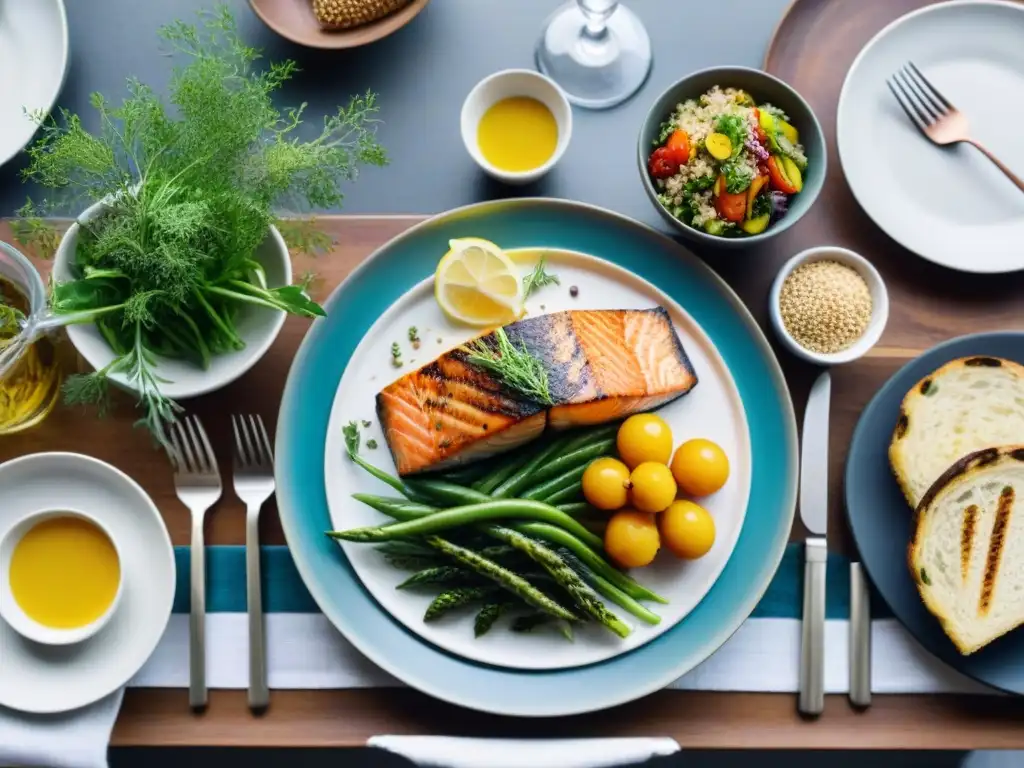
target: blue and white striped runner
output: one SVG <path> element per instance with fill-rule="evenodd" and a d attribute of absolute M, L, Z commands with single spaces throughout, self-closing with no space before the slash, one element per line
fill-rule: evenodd
<path fill-rule="evenodd" d="M 401 685 L 354 649 L 319 611 L 301 580 L 286 546 L 263 547 L 263 593 L 266 615 L 269 686 L 279 689 L 327 689 Z M 802 583 L 802 558 L 799 546 L 790 544 L 778 573 L 750 619 L 715 655 L 670 686 L 677 689 L 747 691 L 795 691 L 797 687 Z M 211 688 L 244 688 L 248 685 L 244 546 L 223 546 L 207 548 L 207 681 Z M 985 692 L 989 691 L 956 673 L 924 651 L 891 616 L 880 599 L 873 600 L 873 692 L 880 693 Z M 178 582 L 171 622 L 155 654 L 129 685 L 141 687 L 188 687 L 189 550 L 179 546 L 176 550 Z M 829 561 L 826 642 L 826 691 L 839 693 L 847 691 L 847 618 L 849 614 L 849 571 L 846 559 L 832 554 Z"/>

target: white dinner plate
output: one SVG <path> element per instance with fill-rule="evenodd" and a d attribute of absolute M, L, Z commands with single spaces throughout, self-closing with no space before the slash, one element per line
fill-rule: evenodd
<path fill-rule="evenodd" d="M 40 453 L 17 458 L 0 465 L 0 536 L 24 516 L 40 510 L 71 509 L 87 513 L 102 523 L 119 549 L 123 578 L 122 599 L 106 626 L 86 641 L 68 647 L 41 646 L 26 640 L 0 619 L 0 705 L 22 712 L 53 713 L 77 709 L 98 700 L 126 684 L 152 654 L 169 621 L 175 589 L 175 565 L 172 545 L 160 514 L 148 495 L 127 475 L 97 459 L 70 453 Z"/>
<path fill-rule="evenodd" d="M 910 250 L 938 264 L 966 272 L 999 273 L 1024 269 L 1024 195 L 985 157 L 971 146 L 938 147 L 930 142 L 911 123 L 887 87 L 886 79 L 911 60 L 941 93 L 968 117 L 973 135 L 1020 176 L 1024 176 L 1024 141 L 1020 130 L 1024 122 L 1024 5 L 1012 2 L 957 2 L 929 6 L 900 18 L 881 31 L 865 47 L 852 64 L 840 94 L 837 117 L 837 143 L 842 166 L 855 197 L 867 213 L 891 237 Z"/>
<path fill-rule="evenodd" d="M 68 28 L 63 0 L 3 0 L 0 4 L 0 166 L 7 162 L 29 143 L 37 128 L 26 113 L 49 113 L 63 86 L 69 59 Z"/>
<path fill-rule="evenodd" d="M 592 623 L 579 627 L 572 643 L 553 631 L 513 634 L 503 622 L 481 638 L 474 638 L 472 610 L 425 624 L 422 616 L 434 593 L 396 590 L 395 586 L 409 574 L 391 567 L 371 544 L 340 543 L 362 583 L 384 609 L 413 632 L 442 649 L 474 661 L 507 668 L 541 670 L 569 668 L 601 662 L 641 646 L 674 626 L 701 602 L 725 566 L 739 536 L 747 506 L 751 480 L 750 438 L 743 404 L 729 370 L 706 334 L 683 308 L 645 280 L 609 262 L 580 253 L 545 249 L 549 270 L 559 276 L 562 285 L 543 288 L 526 305 L 530 316 L 568 309 L 641 309 L 662 306 L 668 311 L 700 381 L 691 392 L 657 411 L 672 427 L 675 445 L 695 436 L 714 440 L 725 450 L 731 461 L 731 475 L 724 489 L 699 502 L 714 516 L 718 538 L 706 557 L 686 563 L 663 551 L 651 566 L 633 571 L 634 578 L 670 600 L 668 605 L 648 604 L 663 620 L 656 626 L 646 625 L 615 606 L 608 606 L 635 629 L 625 640 Z M 394 496 L 395 492 L 353 464 L 346 456 L 342 428 L 349 421 L 372 421 L 362 437 L 376 439 L 378 450 L 361 449 L 364 458 L 394 474 L 395 468 L 376 419 L 375 394 L 390 382 L 476 335 L 473 330 L 451 324 L 439 309 L 433 295 L 432 278 L 416 285 L 379 318 L 357 347 L 336 391 L 328 431 L 325 462 L 326 494 L 333 526 L 342 529 L 385 523 L 387 517 L 350 498 L 356 492 Z M 527 271 L 536 262 L 540 250 L 509 252 Z M 419 328 L 423 346 L 415 352 L 404 342 L 410 325 Z M 402 342 L 404 367 L 398 371 L 392 366 L 390 348 L 395 341 Z M 571 298 L 568 287 L 576 285 L 579 296 Z"/>

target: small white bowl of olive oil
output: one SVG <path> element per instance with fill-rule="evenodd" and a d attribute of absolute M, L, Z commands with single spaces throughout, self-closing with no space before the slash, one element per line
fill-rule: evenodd
<path fill-rule="evenodd" d="M 9 528 L 0 541 L 0 616 L 18 633 L 29 640 L 46 645 L 68 645 L 84 641 L 99 632 L 108 622 L 116 610 L 122 594 L 122 574 L 120 553 L 108 530 L 93 516 L 76 510 L 45 510 L 26 515 Z"/>
<path fill-rule="evenodd" d="M 565 152 L 572 134 L 572 111 L 565 94 L 553 80 L 535 71 L 523 69 L 511 69 L 497 72 L 481 80 L 466 97 L 461 110 L 461 134 L 468 153 L 487 174 L 504 183 L 518 185 L 534 182 L 551 170 Z"/>

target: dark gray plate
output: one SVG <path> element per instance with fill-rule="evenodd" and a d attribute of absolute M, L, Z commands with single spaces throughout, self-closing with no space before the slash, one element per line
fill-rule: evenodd
<path fill-rule="evenodd" d="M 847 462 L 845 478 L 845 498 L 848 520 L 863 563 L 877 589 L 896 617 L 926 649 L 965 675 L 1009 693 L 1024 694 L 1024 628 L 1007 635 L 968 657 L 962 656 L 921 601 L 907 565 L 907 548 L 912 532 L 912 513 L 900 491 L 889 466 L 888 447 L 902 399 L 917 381 L 947 362 L 962 357 L 981 355 L 1000 357 L 1024 363 L 1024 333 L 1003 332 L 964 336 L 939 345 L 904 366 L 882 387 L 863 412 L 855 430 Z"/>

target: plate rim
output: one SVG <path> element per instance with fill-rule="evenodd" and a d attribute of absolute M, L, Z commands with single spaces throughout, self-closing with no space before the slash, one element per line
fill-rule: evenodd
<path fill-rule="evenodd" d="M 938 343 L 910 359 L 893 372 L 876 392 L 862 410 L 850 440 L 848 453 L 843 472 L 843 492 L 844 514 L 855 545 L 860 553 L 856 528 L 851 511 L 856 505 L 850 503 L 851 488 L 855 487 L 850 478 L 858 443 L 865 439 L 864 434 L 868 428 L 868 414 L 880 406 L 881 398 L 895 388 L 897 379 L 925 356 L 942 352 L 952 346 L 1000 337 L 1016 337 L 1024 347 L 1024 331 L 1005 330 L 1001 331 L 985 331 L 957 336 Z M 895 609 L 883 588 L 872 574 L 869 561 L 861 556 L 861 561 L 876 591 L 889 608 L 894 618 L 930 656 L 962 675 L 995 690 L 1014 696 L 1024 696 L 1024 689 L 1009 688 L 987 679 L 948 660 L 933 649 L 934 645 L 929 638 L 924 638 L 911 626 L 906 623 Z M 908 505 L 907 510 L 908 517 L 914 513 Z M 1019 631 L 1024 632 L 1024 626 Z M 959 660 L 956 656 L 950 657 Z"/>
<path fill-rule="evenodd" d="M 890 22 L 866 42 L 852 62 L 843 80 L 838 97 L 835 115 L 835 138 L 836 150 L 847 186 L 861 209 L 883 233 L 908 251 L 923 259 L 944 268 L 967 274 L 1012 274 L 1024 270 L 1024 259 L 1019 266 L 1010 268 L 1000 267 L 992 269 L 979 268 L 970 264 L 955 264 L 934 258 L 921 251 L 920 245 L 913 245 L 904 237 L 898 237 L 880 222 L 865 203 L 866 195 L 851 183 L 846 169 L 852 159 L 844 156 L 841 125 L 845 102 L 849 97 L 850 83 L 866 58 L 879 42 L 903 25 L 915 22 L 918 18 L 935 13 L 943 13 L 960 7 L 994 7 L 1013 10 L 1018 13 L 1024 13 L 1024 6 L 1017 0 L 946 0 L 911 11 Z"/>
<path fill-rule="evenodd" d="M 64 0 L 50 0 L 57 10 L 60 22 L 61 42 L 60 56 L 61 60 L 61 75 L 52 92 L 46 99 L 48 103 L 44 111 L 47 115 L 51 114 L 62 91 L 66 82 L 70 61 L 70 49 L 69 28 Z M 31 144 L 38 132 L 34 130 L 22 146 L 13 148 L 7 153 L 0 147 L 0 168 L 5 165 Z"/>
<path fill-rule="evenodd" d="M 101 459 L 85 454 L 69 451 L 41 451 L 14 457 L 0 464 L 0 472 L 22 464 L 43 463 L 54 461 L 78 462 L 102 473 L 114 476 L 135 492 L 156 519 L 158 529 L 168 557 L 172 578 L 176 579 L 177 568 L 174 555 L 174 549 L 166 525 L 158 508 L 152 498 L 139 483 L 121 469 Z M 125 677 L 118 676 L 117 682 L 97 694 L 91 694 L 82 701 L 75 701 L 55 707 L 27 708 L 21 705 L 4 702 L 0 705 L 18 712 L 41 715 L 66 713 L 89 706 L 123 688 L 151 658 L 165 632 L 172 615 L 175 587 L 172 583 L 166 607 L 166 617 L 162 620 L 160 632 L 155 635 L 155 640 L 144 655 L 138 666 Z"/>
<path fill-rule="evenodd" d="M 505 250 L 515 262 L 515 253 L 543 251 L 553 267 L 558 267 L 560 258 L 576 269 L 588 269 L 595 274 L 603 270 L 602 280 L 613 281 L 620 277 L 635 282 L 631 289 L 649 292 L 660 296 L 658 302 L 665 305 L 672 326 L 676 325 L 673 315 L 680 315 L 685 326 L 689 326 L 694 344 L 710 359 L 711 366 L 722 371 L 717 375 L 733 410 L 744 453 L 745 492 L 734 533 L 710 583 L 693 590 L 701 592 L 701 597 L 683 614 L 673 621 L 659 625 L 660 631 L 632 647 L 619 649 L 604 658 L 555 666 L 531 666 L 502 663 L 467 655 L 452 645 L 442 644 L 421 631 L 420 627 L 400 617 L 386 607 L 366 581 L 348 553 L 351 549 L 360 545 L 349 542 L 338 542 L 357 577 L 374 601 L 399 624 L 433 647 L 471 663 L 499 668 L 513 672 L 547 672 L 568 671 L 609 662 L 633 652 L 671 630 L 693 612 L 708 593 L 726 567 L 738 544 L 749 509 L 753 475 L 753 455 L 749 418 L 737 383 L 723 356 L 706 330 L 681 303 L 652 282 L 625 266 L 580 250 L 560 247 L 522 246 Z M 433 300 L 432 275 L 415 283 L 396 300 L 372 325 L 353 351 L 354 358 L 379 323 L 404 302 L 416 301 L 419 294 L 426 293 Z M 330 475 L 332 461 L 326 447 L 342 441 L 337 432 L 329 432 L 325 446 L 324 467 L 328 514 L 334 524 Z M 339 380 L 328 419 L 328 430 L 335 421 L 335 413 L 342 401 L 341 384 Z M 414 366 L 398 372 L 395 381 L 419 368 Z M 630 615 L 621 615 L 626 622 L 635 621 Z M 577 308 L 586 311 L 589 307 L 581 305 Z"/>
<path fill-rule="evenodd" d="M 365 259 L 334 289 L 324 305 L 327 312 L 339 298 L 343 287 L 361 277 L 386 249 L 444 221 L 505 208 L 576 210 L 588 215 L 608 219 L 620 226 L 659 240 L 699 270 L 716 286 L 743 324 L 766 361 L 777 391 L 781 393 L 779 403 L 785 423 L 787 463 L 791 471 L 782 505 L 785 511 L 781 535 L 772 544 L 773 550 L 763 565 L 768 568 L 761 583 L 747 591 L 745 600 L 740 601 L 733 620 L 705 639 L 696 655 L 703 661 L 722 646 L 743 624 L 763 597 L 783 558 L 795 518 L 798 469 L 797 427 L 792 397 L 780 364 L 763 331 L 736 292 L 709 266 L 685 246 L 643 222 L 592 204 L 550 197 L 519 197 L 473 203 L 429 216 L 381 245 Z M 686 660 L 673 664 L 667 672 L 627 690 L 593 697 L 583 707 L 516 710 L 460 700 L 444 690 L 412 681 L 416 676 L 399 670 L 368 642 L 352 637 L 341 629 L 332 609 L 324 610 L 324 604 L 330 605 L 311 567 L 291 544 L 298 536 L 294 515 L 286 512 L 281 517 L 282 528 L 299 573 L 311 595 L 325 616 L 356 649 L 388 674 L 437 699 L 488 713 L 526 717 L 543 717 L 594 712 L 632 701 L 664 688 L 699 663 Z M 326 320 L 318 319 L 305 335 L 290 367 L 282 396 L 274 449 L 278 456 L 287 455 L 286 439 L 291 429 L 287 405 L 300 387 L 296 373 L 311 353 L 311 346 Z M 277 479 L 279 491 L 289 489 L 288 478 L 279 473 Z M 279 494 L 279 511 L 286 509 L 289 502 L 288 493 Z M 604 663 L 613 664 L 630 657 L 626 655 Z"/>

